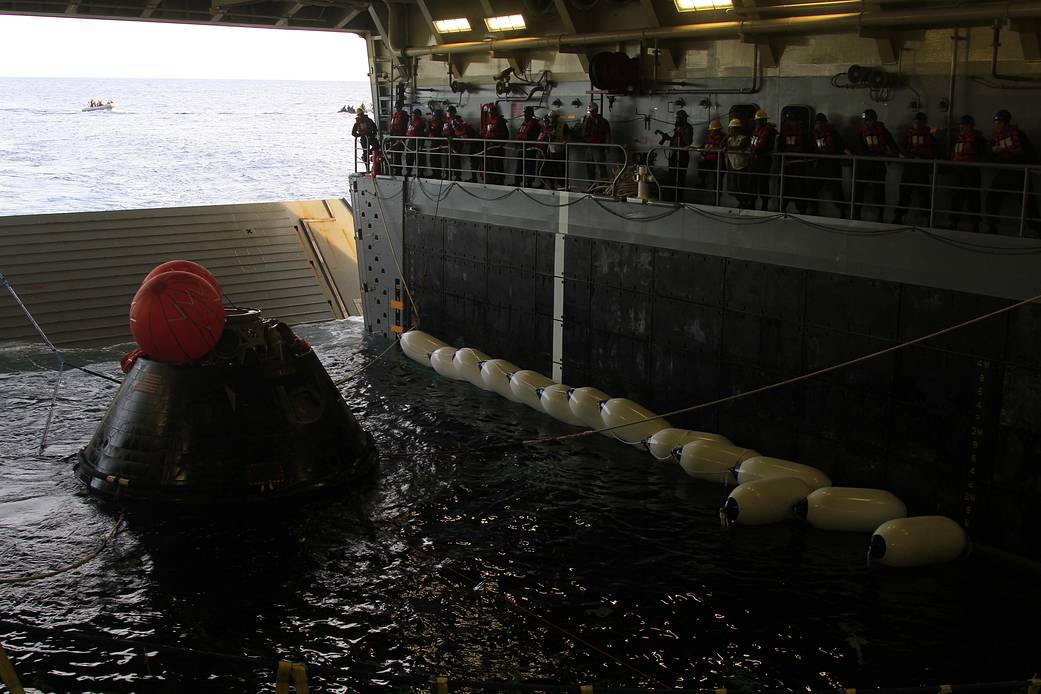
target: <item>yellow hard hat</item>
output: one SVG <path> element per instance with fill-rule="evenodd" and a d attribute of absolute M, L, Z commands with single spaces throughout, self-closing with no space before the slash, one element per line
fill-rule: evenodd
<path fill-rule="evenodd" d="M 755 120 L 766 119 L 769 117 L 767 112 L 762 109 L 758 109 L 755 115 Z"/>
<path fill-rule="evenodd" d="M 743 124 L 741 120 L 737 118 L 734 118 L 730 120 L 728 127 L 732 128 L 739 127 L 743 127 Z"/>
<path fill-rule="evenodd" d="M 717 119 L 712 119 L 708 126 L 708 130 L 717 130 L 722 129 L 721 122 Z"/>
<path fill-rule="evenodd" d="M 364 104 L 361 104 L 357 107 L 356 112 L 359 113 L 364 113 L 366 109 L 365 108 Z"/>

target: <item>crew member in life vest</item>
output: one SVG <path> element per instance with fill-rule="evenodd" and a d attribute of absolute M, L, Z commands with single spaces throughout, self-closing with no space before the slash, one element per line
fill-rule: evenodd
<path fill-rule="evenodd" d="M 972 231 L 980 232 L 981 168 L 974 166 L 952 166 L 953 173 L 952 190 L 950 201 L 950 228 L 957 230 L 960 222 L 962 209 L 966 208 L 969 212 Z M 975 128 L 975 119 L 970 115 L 961 116 L 957 139 L 953 144 L 950 158 L 953 163 L 975 164 L 985 161 L 989 146 L 983 134 Z"/>
<path fill-rule="evenodd" d="M 1021 165 L 1033 163 L 1033 155 L 1029 140 L 1017 125 L 1011 123 L 1011 113 L 1006 110 L 999 110 L 994 118 L 994 131 L 990 141 L 991 160 L 1000 164 Z M 1017 206 L 1007 216 L 1014 218 L 1018 232 L 1020 214 L 1023 209 L 1024 169 L 998 169 L 995 174 L 986 198 L 986 213 L 988 217 L 988 233 L 997 233 L 1003 200 L 1010 192 Z M 1027 224 L 1032 228 L 1041 227 L 1035 195 L 1028 184 L 1026 207 Z"/>
<path fill-rule="evenodd" d="M 721 180 L 717 180 L 717 175 L 721 173 L 720 158 L 726 139 L 721 123 L 718 119 L 712 119 L 708 125 L 704 142 L 700 148 L 696 188 L 699 192 L 699 198 L 705 199 L 716 206 L 720 203 L 718 193 Z"/>
<path fill-rule="evenodd" d="M 374 148 L 378 145 L 378 130 L 376 124 L 367 114 L 364 105 L 359 105 L 355 112 L 356 120 L 352 128 L 352 135 L 356 140 L 356 152 L 363 160 L 366 173 L 370 170 L 369 165 L 370 157 Z"/>
<path fill-rule="evenodd" d="M 486 168 L 484 179 L 485 183 L 499 185 L 504 183 L 505 146 L 500 142 L 487 142 L 485 146 L 483 163 Z M 494 141 L 511 139 L 507 123 L 496 104 L 489 104 L 488 117 L 483 135 L 483 139 Z"/>
<path fill-rule="evenodd" d="M 441 139 L 446 122 L 444 111 L 440 109 L 434 109 L 428 126 L 429 142 L 429 152 L 427 156 L 427 166 L 432 177 L 440 179 L 444 176 L 444 156 L 447 140 Z"/>
<path fill-rule="evenodd" d="M 670 148 L 667 155 L 668 169 L 668 175 L 661 196 L 663 201 L 683 202 L 687 171 L 690 161 L 690 154 L 689 149 L 693 143 L 693 130 L 688 121 L 688 113 L 684 110 L 678 110 L 675 115 L 674 128 L 669 143 Z"/>
<path fill-rule="evenodd" d="M 395 110 L 391 117 L 387 132 L 390 137 L 403 138 L 406 134 L 408 126 L 409 115 L 405 108 L 404 103 L 400 100 L 395 103 Z M 389 165 L 390 175 L 399 175 L 402 163 L 402 155 L 405 143 L 403 139 L 392 139 L 385 148 L 385 152 Z"/>
<path fill-rule="evenodd" d="M 522 187 L 534 186 L 536 172 L 538 167 L 540 152 L 533 143 L 538 140 L 541 129 L 541 125 L 535 116 L 535 108 L 527 105 L 524 110 L 522 123 L 516 134 L 516 139 L 522 143 L 518 148 L 517 172 L 520 173 L 523 169 L 523 176 L 517 176 Z"/>
<path fill-rule="evenodd" d="M 923 204 L 919 209 L 927 211 L 931 208 L 932 197 L 931 193 L 933 168 L 933 164 L 905 162 L 902 166 L 900 193 L 893 223 L 898 225 L 902 224 L 906 212 L 910 210 L 909 206 L 916 191 Z M 911 126 L 906 133 L 904 151 L 900 153 L 900 158 L 930 161 L 937 159 L 938 145 L 928 124 L 926 115 L 920 112 L 915 114 Z"/>
<path fill-rule="evenodd" d="M 418 153 L 424 151 L 426 146 L 426 137 L 428 132 L 427 123 L 420 109 L 414 109 L 406 132 L 406 136 L 413 139 L 407 140 L 405 175 L 409 175 L 415 166 L 415 177 L 422 177 L 422 162 Z"/>
<path fill-rule="evenodd" d="M 477 172 L 480 168 L 477 159 L 478 155 L 474 153 L 478 145 L 476 141 L 479 137 L 477 131 L 459 115 L 455 115 L 449 122 L 452 137 L 451 142 L 450 163 L 449 167 L 453 180 L 461 181 L 465 161 L 469 160 L 470 176 L 468 182 L 477 183 Z"/>
<path fill-rule="evenodd" d="M 762 197 L 762 210 L 767 210 L 770 202 L 770 194 L 772 158 L 772 153 L 775 149 L 777 132 L 775 126 L 768 121 L 768 113 L 760 108 L 755 115 L 755 124 L 750 139 L 750 148 L 752 156 L 748 181 L 751 204 L 751 209 L 755 209 L 757 198 Z"/>
<path fill-rule="evenodd" d="M 725 160 L 727 171 L 727 189 L 737 198 L 739 209 L 753 209 L 752 199 L 748 192 L 749 186 L 746 180 L 751 159 L 750 148 L 750 137 L 744 133 L 744 127 L 742 121 L 737 118 L 732 118 L 728 125 L 729 133 L 724 143 Z"/>
<path fill-rule="evenodd" d="M 860 219 L 860 209 L 869 193 L 872 195 L 877 213 L 877 221 L 882 222 L 886 203 L 886 182 L 887 166 L 886 162 L 869 159 L 862 159 L 855 162 L 855 172 L 853 210 L 853 219 Z M 858 136 L 858 154 L 867 157 L 878 157 L 893 156 L 897 150 L 894 139 L 883 123 L 878 121 L 877 113 L 872 109 L 866 109 L 862 115 L 862 126 Z"/>
<path fill-rule="evenodd" d="M 590 180 L 590 188 L 594 187 L 597 181 L 609 179 L 609 174 L 607 148 L 603 146 L 611 143 L 611 132 L 609 123 L 599 112 L 597 104 L 591 102 L 587 109 L 587 113 L 581 125 L 581 131 L 582 141 L 593 146 L 587 148 L 587 174 Z"/>
<path fill-rule="evenodd" d="M 808 160 L 803 156 L 809 149 L 804 125 L 795 119 L 793 111 L 788 111 L 782 120 L 779 144 L 779 150 L 785 153 L 783 164 L 784 179 L 779 193 L 780 197 L 779 212 L 786 212 L 789 204 L 794 200 L 796 209 L 800 214 L 806 214 L 808 207 L 808 188 L 806 176 L 808 172 Z"/>
<path fill-rule="evenodd" d="M 539 172 L 546 188 L 553 189 L 561 189 L 565 186 L 564 169 L 564 164 L 566 143 L 569 137 L 569 128 L 561 119 L 558 111 L 550 111 L 544 118 L 538 138 L 539 146 L 543 156 L 541 168 Z"/>
<path fill-rule="evenodd" d="M 842 178 L 842 160 L 826 157 L 821 157 L 816 159 L 811 170 L 814 178 L 806 190 L 809 199 L 808 213 L 815 215 L 819 214 L 820 193 L 828 192 L 839 209 L 840 216 L 844 218 L 848 216 Z M 820 155 L 841 155 L 848 152 L 840 134 L 828 121 L 827 116 L 823 113 L 818 113 L 815 119 L 814 130 L 814 153 Z"/>

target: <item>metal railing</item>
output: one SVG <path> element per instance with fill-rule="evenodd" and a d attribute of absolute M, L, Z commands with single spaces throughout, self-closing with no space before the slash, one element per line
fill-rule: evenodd
<path fill-rule="evenodd" d="M 618 194 L 624 189 L 631 190 L 637 155 L 656 174 L 660 200 L 788 213 L 793 206 L 798 214 L 860 220 L 870 216 L 880 222 L 978 231 L 1018 236 L 1041 235 L 1041 166 L 887 157 L 776 152 L 759 158 L 745 152 L 658 146 L 635 155 L 621 145 L 430 137 L 385 136 L 379 141 L 383 159 L 381 173 L 525 187 Z M 369 171 L 369 154 L 355 137 L 355 172 Z M 745 169 L 732 167 L 731 157 L 747 158 Z"/>
<path fill-rule="evenodd" d="M 500 139 L 384 136 L 381 141 L 381 174 L 393 176 L 407 175 L 428 178 L 548 189 L 613 193 L 630 164 L 628 151 L 622 145 L 569 142 L 540 142 Z M 371 148 L 366 152 L 355 137 L 354 169 L 356 173 L 368 172 Z"/>
<path fill-rule="evenodd" d="M 945 160 L 779 152 L 758 158 L 749 153 L 660 146 L 648 151 L 648 160 L 666 163 L 654 169 L 663 201 L 707 204 L 786 213 L 794 205 L 796 213 L 862 220 L 869 210 L 878 222 L 951 228 L 966 226 L 972 230 L 1021 236 L 1031 233 L 1041 236 L 1041 216 L 1039 212 L 1041 168 L 1032 165 L 956 162 Z M 745 168 L 732 167 L 728 154 L 747 159 Z M 690 155 L 690 165 L 683 166 L 682 154 Z M 822 204 L 826 195 L 831 208 Z"/>

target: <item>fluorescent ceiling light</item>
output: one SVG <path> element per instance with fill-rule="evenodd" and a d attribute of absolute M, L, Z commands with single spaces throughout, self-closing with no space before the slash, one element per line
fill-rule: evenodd
<path fill-rule="evenodd" d="M 685 12 L 703 10 L 722 10 L 732 8 L 733 4 L 731 0 L 674 0 L 678 11 Z"/>
<path fill-rule="evenodd" d="M 485 18 L 486 25 L 489 31 L 505 31 L 526 29 L 526 25 L 524 17 L 520 14 L 515 15 L 501 16 L 497 17 Z"/>
<path fill-rule="evenodd" d="M 436 29 L 439 33 L 454 33 L 471 31 L 471 27 L 466 17 L 460 18 L 435 20 L 434 24 Z"/>

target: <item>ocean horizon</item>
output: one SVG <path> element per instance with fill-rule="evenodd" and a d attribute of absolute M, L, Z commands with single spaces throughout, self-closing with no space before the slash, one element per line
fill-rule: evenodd
<path fill-rule="evenodd" d="M 14 77 L 0 78 L 0 216 L 344 197 L 353 156 L 353 142 L 349 132 L 354 118 L 338 111 L 345 105 L 370 102 L 369 82 L 347 82 L 270 80 Z M 115 111 L 82 112 L 90 99 L 114 100 Z"/>

